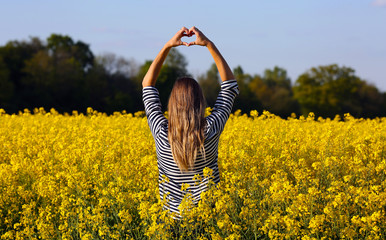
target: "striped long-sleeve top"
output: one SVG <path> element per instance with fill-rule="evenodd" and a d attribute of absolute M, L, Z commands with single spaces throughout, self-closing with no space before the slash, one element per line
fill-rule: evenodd
<path fill-rule="evenodd" d="M 205 118 L 206 122 L 204 134 L 204 153 L 198 151 L 193 170 L 185 172 L 181 172 L 173 158 L 171 148 L 168 139 L 168 121 L 165 117 L 161 109 L 161 104 L 158 90 L 151 86 L 143 88 L 143 100 L 149 127 L 154 138 L 155 142 L 159 174 L 159 190 L 161 201 L 166 196 L 164 208 L 176 213 L 176 217 L 180 219 L 179 205 L 187 192 L 191 193 L 194 204 L 199 201 L 201 192 L 205 191 L 208 179 L 203 179 L 200 184 L 194 179 L 195 175 L 203 176 L 203 169 L 207 167 L 213 171 L 212 175 L 212 179 L 216 185 L 220 180 L 218 165 L 218 145 L 220 136 L 232 110 L 234 99 L 239 94 L 238 86 L 236 80 L 228 80 L 221 83 L 221 88 L 211 114 Z"/>

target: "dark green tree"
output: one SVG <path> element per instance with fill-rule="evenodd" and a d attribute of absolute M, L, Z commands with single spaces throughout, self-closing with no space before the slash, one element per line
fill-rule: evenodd
<path fill-rule="evenodd" d="M 9 112 L 15 112 L 25 107 L 25 102 L 24 95 L 30 91 L 27 87 L 23 85 L 22 79 L 26 74 L 22 71 L 25 66 L 25 61 L 30 58 L 44 47 L 41 41 L 37 38 L 30 38 L 30 41 L 10 41 L 4 46 L 0 47 L 0 108 L 5 108 Z"/>
<path fill-rule="evenodd" d="M 6 108 L 6 109 L 10 107 L 10 101 L 14 93 L 14 84 L 10 81 L 9 77 L 10 73 L 4 62 L 2 57 L 0 55 L 0 108 Z"/>
<path fill-rule="evenodd" d="M 77 62 L 82 68 L 85 71 L 93 66 L 94 60 L 94 56 L 88 45 L 80 41 L 74 42 L 71 37 L 65 35 L 53 34 L 47 39 L 47 48 L 49 55 L 54 59 L 54 66 L 56 63 L 60 63 L 60 61 L 65 60 L 71 59 Z"/>
<path fill-rule="evenodd" d="M 70 112 L 75 109 L 86 109 L 85 100 L 85 81 L 87 73 L 92 67 L 94 63 L 94 57 L 87 44 L 79 41 L 75 43 L 70 37 L 54 34 L 47 39 L 47 44 L 45 48 L 36 53 L 33 57 L 25 61 L 25 66 L 23 70 L 26 75 L 23 79 L 23 84 L 31 90 L 31 94 L 25 94 L 27 102 L 30 108 L 37 107 L 54 108 L 60 111 Z"/>
<path fill-rule="evenodd" d="M 356 76 L 354 69 L 347 67 L 341 67 L 334 64 L 332 65 L 315 67 L 300 76 L 297 80 L 294 89 L 294 95 L 301 106 L 302 113 L 306 115 L 310 112 L 326 117 L 333 117 L 337 114 L 349 113 L 356 117 L 372 117 L 381 112 L 382 96 L 376 88 L 368 85 L 365 81 Z"/>
<path fill-rule="evenodd" d="M 169 97 L 175 81 L 180 77 L 188 76 L 190 75 L 186 69 L 187 63 L 185 58 L 177 49 L 173 48 L 170 51 L 162 67 L 158 78 L 156 84 L 157 89 L 158 89 L 160 94 L 160 98 L 164 111 L 166 111 Z M 142 80 L 151 65 L 152 61 L 146 61 L 139 69 L 137 77 L 138 81 L 142 82 Z"/>
<path fill-rule="evenodd" d="M 240 92 L 238 97 L 235 99 L 234 108 L 235 109 L 239 109 L 243 111 L 244 113 L 248 113 L 252 110 L 257 110 L 261 112 L 262 108 L 261 101 L 259 100 L 257 95 L 250 86 L 253 80 L 252 76 L 246 73 L 244 73 L 244 71 L 241 66 L 238 66 L 232 70 L 238 83 L 239 89 Z"/>
<path fill-rule="evenodd" d="M 275 87 L 277 86 L 288 89 L 291 89 L 291 81 L 287 74 L 287 71 L 284 69 L 277 66 L 275 66 L 274 69 L 266 69 L 264 72 L 263 80 L 265 84 L 269 87 Z"/>
<path fill-rule="evenodd" d="M 186 68 L 188 63 L 184 55 L 179 52 L 176 48 L 172 48 L 169 52 L 164 64 L 165 65 L 169 67 L 179 69 L 181 72 L 181 74 L 186 74 L 187 72 Z"/>
<path fill-rule="evenodd" d="M 379 117 L 385 117 L 386 115 L 386 93 L 381 93 L 375 86 L 367 84 L 365 81 L 361 81 L 357 94 L 357 99 L 358 99 L 360 103 L 360 107 L 359 111 L 356 116 L 366 117 L 370 118 Z"/>
<path fill-rule="evenodd" d="M 216 64 L 214 63 L 213 63 L 206 73 L 198 77 L 197 79 L 201 87 L 207 103 L 207 106 L 213 108 L 219 91 L 220 89 L 220 82 L 221 82 Z"/>
<path fill-rule="evenodd" d="M 261 98 L 259 98 L 262 103 L 264 108 L 271 112 L 284 118 L 285 118 L 291 115 L 291 113 L 299 113 L 297 101 L 293 97 L 291 82 L 290 78 L 289 78 L 285 69 L 275 66 L 274 69 L 266 69 L 263 76 L 262 81 L 267 87 L 264 91 L 261 91 Z"/>
<path fill-rule="evenodd" d="M 85 84 L 90 85 L 85 88 L 89 90 L 86 95 L 90 98 L 89 103 L 94 103 L 95 107 L 97 102 L 101 109 L 108 113 L 113 113 L 111 112 L 126 110 L 130 112 L 135 112 L 143 109 L 141 101 L 141 88 L 140 84 L 135 78 L 135 74 L 137 74 L 136 64 L 132 61 L 126 59 L 122 57 L 119 57 L 114 54 L 109 53 L 97 57 L 94 66 L 88 75 L 89 77 Z"/>
<path fill-rule="evenodd" d="M 141 67 L 134 62 L 112 54 L 106 54 L 95 58 L 88 44 L 78 41 L 74 41 L 71 37 L 57 34 L 52 34 L 45 43 L 36 38 L 32 38 L 27 41 L 11 41 L 0 47 L 0 107 L 11 113 L 28 108 L 43 107 L 47 109 L 54 108 L 61 112 L 70 112 L 74 110 L 85 112 L 87 107 L 92 107 L 100 111 L 109 113 L 125 110 L 132 112 L 143 110 L 141 96 L 142 80 L 152 61 L 145 62 Z M 293 89 L 286 70 L 276 67 L 266 70 L 262 76 L 245 73 L 240 65 L 234 69 L 234 74 L 239 84 L 240 94 L 235 101 L 234 109 L 241 109 L 244 113 L 254 109 L 260 111 L 267 110 L 285 118 L 293 112 L 298 113 L 301 105 L 301 113 L 306 114 L 312 111 L 319 115 L 326 117 L 333 117 L 337 114 L 350 113 L 356 117 L 367 117 L 386 116 L 386 93 L 380 93 L 378 89 L 356 76 L 353 69 L 334 65 L 314 67 L 299 77 Z M 186 58 L 174 47 L 166 59 L 156 83 L 165 111 L 170 93 L 176 78 L 188 75 Z M 220 87 L 220 79 L 216 65 L 212 64 L 206 73 L 197 78 L 203 90 L 207 100 L 208 106 L 213 107 Z"/>

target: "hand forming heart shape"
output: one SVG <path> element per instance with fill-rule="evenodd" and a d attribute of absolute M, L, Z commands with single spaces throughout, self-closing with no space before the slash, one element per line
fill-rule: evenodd
<path fill-rule="evenodd" d="M 188 39 L 186 38 L 190 38 L 194 36 L 195 34 L 193 30 L 193 28 L 189 29 L 188 29 L 184 27 L 179 31 L 182 31 L 182 35 L 180 39 L 181 40 L 181 44 L 187 46 L 193 45 L 196 39 L 195 39 L 192 41 L 188 43 L 186 40 Z"/>
<path fill-rule="evenodd" d="M 195 42 L 197 37 L 194 35 L 194 32 L 193 34 L 189 36 L 190 35 L 183 36 L 181 39 L 181 41 L 188 44 L 188 45 Z M 191 42 L 186 42 L 189 41 Z"/>
<path fill-rule="evenodd" d="M 188 29 L 186 27 L 182 27 L 176 34 L 168 43 L 169 46 L 173 47 L 183 45 L 187 46 L 196 45 L 206 46 L 210 41 L 209 40 L 202 32 L 195 27 Z M 183 37 L 192 37 L 194 34 L 197 38 L 193 41 L 188 43 L 188 42 L 181 41 Z"/>

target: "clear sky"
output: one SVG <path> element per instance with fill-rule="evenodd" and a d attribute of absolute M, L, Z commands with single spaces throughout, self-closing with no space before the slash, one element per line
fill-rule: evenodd
<path fill-rule="evenodd" d="M 296 81 L 297 77 L 312 67 L 334 63 L 355 69 L 358 76 L 377 87 L 382 91 L 386 91 L 386 0 L 301 0 L 297 1 L 281 0 L 222 1 L 212 0 L 179 1 L 123 0 L 106 1 L 98 0 L 71 0 L 63 1 L 41 0 L 1 0 L 0 29 L 0 46 L 11 40 L 26 40 L 32 35 L 44 40 L 52 33 L 68 35 L 75 41 L 79 40 L 89 44 L 94 54 L 113 53 L 129 59 L 134 59 L 141 65 L 146 60 L 152 60 L 166 41 L 170 38 L 183 26 L 187 27 L 196 26 L 216 44 L 232 68 L 240 65 L 247 74 L 263 74 L 264 70 L 276 66 L 286 69 L 292 81 Z M 207 50 L 197 46 L 188 47 L 182 46 L 177 49 L 186 57 L 189 63 L 188 70 L 194 75 L 205 73 L 213 62 Z"/>

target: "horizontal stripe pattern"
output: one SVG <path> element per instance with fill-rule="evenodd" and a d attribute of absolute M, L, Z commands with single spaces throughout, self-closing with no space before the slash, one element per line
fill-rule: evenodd
<path fill-rule="evenodd" d="M 208 179 L 203 179 L 203 169 L 207 167 L 213 170 L 213 180 L 216 185 L 220 181 L 220 177 L 218 167 L 218 144 L 220 135 L 222 132 L 232 110 L 234 100 L 239 92 L 236 79 L 222 82 L 220 91 L 212 111 L 210 115 L 206 117 L 205 140 L 204 142 L 205 156 L 199 152 L 195 161 L 195 165 L 193 170 L 186 172 L 181 172 L 173 158 L 168 138 L 168 121 L 163 113 L 158 91 L 155 87 L 151 86 L 143 88 L 143 101 L 148 122 L 151 132 L 155 141 L 158 167 L 159 171 L 159 191 L 161 199 L 167 198 L 167 203 L 164 207 L 177 214 L 177 218 L 180 218 L 180 213 L 178 208 L 183 198 L 186 193 L 191 193 L 193 201 L 196 204 L 200 199 L 200 194 L 206 190 Z M 201 176 L 202 181 L 199 185 L 197 180 L 192 179 L 197 175 Z M 182 191 L 181 189 L 182 184 L 190 184 L 186 191 Z M 168 181 L 164 181 L 167 177 Z"/>

